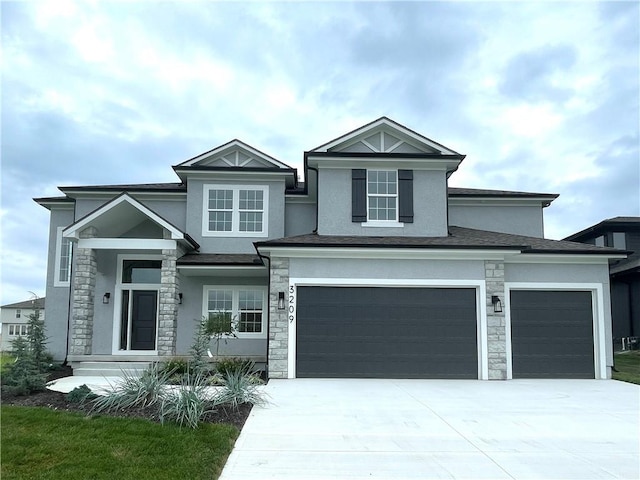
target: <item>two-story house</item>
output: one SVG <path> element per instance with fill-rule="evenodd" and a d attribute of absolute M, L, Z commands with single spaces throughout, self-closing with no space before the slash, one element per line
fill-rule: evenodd
<path fill-rule="evenodd" d="M 600 246 L 607 246 L 629 251 L 628 259 L 613 260 L 610 265 L 610 280 L 612 311 L 612 326 L 614 348 L 627 348 L 627 343 L 630 338 L 640 337 L 640 217 L 614 217 L 598 223 L 569 236 L 565 240 Z M 637 343 L 631 345 L 637 347 Z"/>
<path fill-rule="evenodd" d="M 45 298 L 35 298 L 28 300 L 4 305 L 0 307 L 0 351 L 10 351 L 13 347 L 13 341 L 21 336 L 26 336 L 28 332 L 28 325 L 31 315 L 39 312 L 40 318 L 44 319 Z"/>
<path fill-rule="evenodd" d="M 503 379 L 529 377 L 609 378 L 612 361 L 608 260 L 625 256 L 612 248 L 543 239 L 543 211 L 557 196 L 548 194 L 453 188 L 447 182 L 465 157 L 385 117 L 304 153 L 304 184 L 298 180 L 298 171 L 236 139 L 173 167 L 180 182 L 160 184 L 61 187 L 64 197 L 35 199 L 51 211 L 46 316 L 53 354 L 71 362 L 77 373 L 90 371 L 96 363 L 152 361 L 187 355 L 199 319 L 215 312 L 230 312 L 236 321 L 236 337 L 219 344 L 219 355 L 249 357 L 265 367 L 270 378 L 323 377 L 378 377 Z"/>

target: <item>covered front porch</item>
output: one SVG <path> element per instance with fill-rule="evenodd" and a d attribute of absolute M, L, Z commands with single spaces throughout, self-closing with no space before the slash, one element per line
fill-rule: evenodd
<path fill-rule="evenodd" d="M 198 244 L 186 234 L 132 197 L 123 194 L 66 228 L 62 235 L 73 240 L 75 252 L 71 288 L 70 323 L 67 359 L 78 372 L 87 367 L 97 371 L 100 363 L 105 367 L 110 363 L 119 369 L 125 364 L 128 368 L 144 368 L 148 363 L 175 355 L 178 309 L 181 299 L 177 259 L 186 253 L 198 249 Z"/>

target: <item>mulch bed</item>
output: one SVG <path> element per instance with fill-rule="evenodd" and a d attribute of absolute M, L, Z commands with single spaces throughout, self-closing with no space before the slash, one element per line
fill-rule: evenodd
<path fill-rule="evenodd" d="M 48 390 L 25 396 L 17 396 L 9 395 L 3 392 L 1 400 L 1 404 L 34 407 L 44 407 L 59 411 L 76 412 L 91 415 L 91 403 L 80 404 L 68 401 L 65 393 Z M 219 407 L 216 412 L 210 414 L 203 420 L 208 423 L 220 423 L 231 424 L 241 430 L 252 408 L 252 404 L 242 404 L 237 410 Z M 95 415 L 129 418 L 141 418 L 160 423 L 160 416 L 156 406 L 104 412 Z M 47 382 L 72 375 L 70 368 L 64 368 L 51 372 L 47 378 Z"/>

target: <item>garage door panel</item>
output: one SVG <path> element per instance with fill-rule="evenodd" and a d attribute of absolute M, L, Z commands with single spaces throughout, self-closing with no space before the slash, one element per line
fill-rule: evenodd
<path fill-rule="evenodd" d="M 385 377 L 408 378 L 477 378 L 476 301 L 476 289 L 329 287 L 299 287 L 297 302 L 297 377 Z"/>
<path fill-rule="evenodd" d="M 595 378 L 593 331 L 593 320 L 591 292 L 587 291 L 511 291 L 512 370 L 514 378 Z"/>

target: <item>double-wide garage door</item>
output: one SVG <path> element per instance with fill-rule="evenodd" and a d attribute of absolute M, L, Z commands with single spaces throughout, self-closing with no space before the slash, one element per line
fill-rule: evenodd
<path fill-rule="evenodd" d="M 590 291 L 516 291 L 511 291 L 510 301 L 511 307 L 512 369 L 514 378 L 595 378 L 592 296 Z"/>
<path fill-rule="evenodd" d="M 371 287 L 314 287 L 297 288 L 297 354 L 296 373 L 298 377 L 370 377 L 393 378 L 478 378 L 476 290 L 472 288 L 393 288 Z"/>

